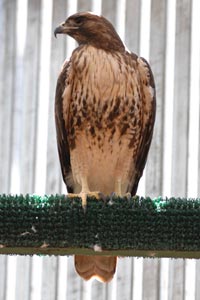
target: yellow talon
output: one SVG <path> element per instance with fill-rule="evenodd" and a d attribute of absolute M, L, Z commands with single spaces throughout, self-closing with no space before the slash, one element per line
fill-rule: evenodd
<path fill-rule="evenodd" d="M 82 207 L 85 213 L 87 209 L 87 197 L 94 197 L 98 200 L 103 199 L 105 198 L 103 194 L 99 192 L 82 192 L 78 194 L 69 193 L 67 196 L 70 198 L 74 198 L 78 197 L 81 198 L 82 206 Z"/>

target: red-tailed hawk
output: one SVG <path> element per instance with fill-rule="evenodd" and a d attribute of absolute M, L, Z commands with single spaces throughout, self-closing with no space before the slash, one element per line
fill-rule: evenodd
<path fill-rule="evenodd" d="M 121 197 L 127 193 L 135 195 L 146 161 L 152 137 L 155 117 L 155 88 L 153 74 L 146 60 L 126 50 L 124 45 L 110 22 L 103 17 L 86 12 L 81 12 L 71 16 L 55 30 L 54 34 L 66 34 L 72 37 L 78 42 L 78 46 L 73 52 L 69 61 L 65 61 L 57 82 L 55 105 L 55 114 L 58 150 L 59 154 L 63 178 L 69 193 L 78 193 L 82 199 L 83 206 L 85 206 L 87 195 L 99 192 L 108 195 L 114 192 Z M 116 257 L 86 256 L 75 256 L 75 267 L 80 276 L 87 280 L 94 276 L 105 283 L 111 280 L 115 272 L 116 264 Z"/>

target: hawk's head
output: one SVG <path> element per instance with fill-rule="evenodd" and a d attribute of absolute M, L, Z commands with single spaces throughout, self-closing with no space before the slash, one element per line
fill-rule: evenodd
<path fill-rule="evenodd" d="M 120 38 L 115 30 L 113 26 L 108 20 L 101 16 L 96 15 L 88 12 L 80 12 L 82 13 L 77 13 L 69 17 L 68 19 L 55 29 L 54 33 L 55 37 L 58 34 L 66 34 L 72 37 L 77 41 L 79 45 L 90 44 L 98 48 L 101 48 L 107 50 L 111 50 L 124 51 L 124 46 Z"/>

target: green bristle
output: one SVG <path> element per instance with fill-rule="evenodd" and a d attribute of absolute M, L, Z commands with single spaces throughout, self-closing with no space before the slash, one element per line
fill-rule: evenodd
<path fill-rule="evenodd" d="M 173 198 L 167 199 L 157 198 L 153 199 L 148 198 L 136 197 L 130 199 L 124 198 L 116 198 L 97 201 L 95 198 L 89 198 L 88 200 L 86 213 L 83 211 L 80 198 L 68 198 L 64 195 L 52 195 L 46 196 L 28 195 L 24 196 L 0 195 L 0 253 L 5 254 L 45 254 L 60 255 L 80 253 L 85 254 L 106 255 L 152 256 L 159 257 L 163 256 L 168 257 L 200 257 L 200 199 L 187 199 Z"/>

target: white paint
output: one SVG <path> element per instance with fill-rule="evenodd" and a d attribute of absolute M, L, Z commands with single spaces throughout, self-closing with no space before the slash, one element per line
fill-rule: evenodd
<path fill-rule="evenodd" d="M 48 121 L 49 103 L 50 67 L 51 40 L 52 31 L 51 30 L 52 8 L 52 0 L 43 0 L 42 3 L 41 38 L 40 64 L 39 83 L 39 94 L 38 111 L 37 134 L 36 164 L 35 193 L 41 194 L 45 194 L 46 175 L 47 153 L 47 141 Z"/>
<path fill-rule="evenodd" d="M 32 280 L 31 285 L 30 300 L 41 300 L 42 298 L 42 292 L 41 294 L 42 288 L 42 257 L 34 255 L 32 259 Z"/>
<path fill-rule="evenodd" d="M 200 78 L 200 34 L 199 36 L 200 20 L 199 16 L 200 8 L 200 0 L 192 0 L 192 21 L 191 44 L 191 53 L 190 76 L 191 74 L 190 83 L 190 97 L 189 120 L 189 142 L 188 173 L 188 186 L 187 197 L 198 197 L 198 163 L 199 145 L 200 139 L 199 134 L 200 114 L 200 92 L 199 88 Z M 185 300 L 195 300 L 196 276 L 196 260 L 186 260 L 185 277 Z"/>
<path fill-rule="evenodd" d="M 116 272 L 111 282 L 108 283 L 108 286 L 112 292 L 110 299 L 111 300 L 116 300 L 117 298 L 117 275 Z"/>
<path fill-rule="evenodd" d="M 18 55 L 23 56 L 24 52 L 26 39 L 27 29 L 27 10 L 28 0 L 18 0 L 17 3 L 17 22 L 16 26 L 17 30 L 17 51 Z"/>
<path fill-rule="evenodd" d="M 140 48 L 139 54 L 142 58 L 143 56 L 148 62 L 149 58 L 149 51 L 150 31 L 150 18 L 151 4 L 151 0 L 141 0 L 140 22 L 140 43 L 139 50 Z M 143 175 L 140 180 L 137 192 L 137 194 L 143 196 L 145 195 L 146 177 L 146 173 L 145 168 L 143 174 Z"/>
<path fill-rule="evenodd" d="M 62 179 L 61 186 L 61 193 L 63 194 L 67 194 L 68 193 L 66 187 L 66 186 L 63 180 Z"/>
<path fill-rule="evenodd" d="M 102 0 L 93 0 L 92 3 L 92 12 L 95 14 L 100 15 L 101 14 L 102 6 Z"/>
<path fill-rule="evenodd" d="M 23 95 L 23 63 L 25 43 L 26 39 L 27 21 L 27 0 L 17 0 L 16 23 L 16 55 L 15 60 L 16 69 L 15 80 L 14 84 L 15 86 L 13 98 L 13 132 L 12 141 L 13 145 L 12 150 L 12 158 L 10 182 L 10 192 L 14 194 L 20 193 L 20 168 L 21 150 L 21 146 L 22 140 L 21 142 L 22 132 L 22 119 Z"/>
<path fill-rule="evenodd" d="M 7 265 L 7 269 L 6 288 L 6 299 L 4 300 L 13 300 L 15 299 L 16 287 L 16 270 L 17 260 L 17 256 L 9 256 L 7 261 L 8 261 Z"/>
<path fill-rule="evenodd" d="M 117 9 L 116 24 L 116 30 L 123 42 L 125 39 L 125 21 L 126 13 L 125 15 L 126 5 L 126 0 L 118 0 L 116 4 L 117 5 Z"/>
<path fill-rule="evenodd" d="M 164 122 L 164 142 L 163 177 L 163 196 L 171 196 L 171 185 L 172 163 L 172 154 L 173 124 L 173 112 L 174 90 L 174 70 L 175 48 L 175 35 L 176 13 L 176 2 L 173 0 L 169 0 L 167 8 L 167 28 L 166 51 L 166 60 L 165 64 L 166 68 L 165 79 L 165 98 L 164 117 L 165 115 Z"/>
<path fill-rule="evenodd" d="M 74 39 L 68 36 L 63 37 L 66 38 L 67 38 L 67 51 L 66 55 L 67 59 L 69 59 L 73 50 L 74 50 L 77 44 L 76 43 Z M 74 1 L 67 1 L 67 9 L 68 17 L 77 12 L 77 0 L 72 0 Z"/>
<path fill-rule="evenodd" d="M 137 193 L 135 193 L 139 196 L 143 196 L 144 198 L 145 194 L 146 178 L 146 169 L 144 169 L 143 174 L 139 182 L 138 189 L 137 188 Z"/>
<path fill-rule="evenodd" d="M 189 260 L 189 259 L 185 261 L 185 296 L 184 300 L 195 300 L 195 291 L 196 273 L 196 262 L 193 258 L 193 260 Z"/>
<path fill-rule="evenodd" d="M 167 258 L 162 258 L 160 262 L 160 287 L 159 291 L 160 297 L 159 299 L 166 300 L 168 300 L 169 294 L 168 296 L 169 288 L 169 259 Z"/>
<path fill-rule="evenodd" d="M 83 281 L 83 295 L 82 300 L 91 300 L 91 292 L 92 282 L 91 280 L 89 281 Z"/>
<path fill-rule="evenodd" d="M 142 296 L 143 282 L 143 258 L 134 258 L 134 265 L 133 288 L 133 299 L 131 300 L 142 300 Z"/>
<path fill-rule="evenodd" d="M 58 259 L 59 266 L 58 281 L 58 292 L 57 299 L 62 300 L 66 300 L 67 290 L 67 278 L 68 264 L 68 260 L 66 256 L 60 256 Z"/>
<path fill-rule="evenodd" d="M 192 3 L 192 26 L 191 49 L 191 67 L 190 71 L 191 76 L 190 83 L 190 98 L 189 121 L 189 147 L 188 170 L 188 197 L 197 197 L 198 191 L 198 155 L 200 139 L 199 134 L 199 130 L 200 118 L 199 114 L 200 110 L 200 92 L 199 88 L 200 76 L 200 36 L 199 32 L 200 24 L 200 19 L 199 15 L 200 9 L 200 0 L 193 0 Z"/>
<path fill-rule="evenodd" d="M 38 110 L 37 131 L 36 165 L 35 193 L 40 194 L 45 194 L 46 176 L 47 152 L 47 141 L 48 119 L 49 97 L 50 59 L 51 41 L 51 37 L 52 33 L 51 30 L 52 8 L 52 0 L 42 0 L 41 25 L 41 42 L 40 57 L 39 88 Z M 42 300 L 42 295 L 41 293 L 42 289 L 42 258 L 34 255 L 33 260 L 32 277 L 31 300 Z"/>
<path fill-rule="evenodd" d="M 19 154 L 19 148 L 18 150 L 16 146 L 16 152 L 12 162 L 11 169 L 11 178 L 10 193 L 14 195 L 20 193 L 20 163 L 19 159 L 16 154 Z"/>
<path fill-rule="evenodd" d="M 140 56 L 144 57 L 148 62 L 149 59 L 149 51 L 150 33 L 150 20 L 151 4 L 151 0 L 142 0 L 141 3 L 140 23 Z"/>

